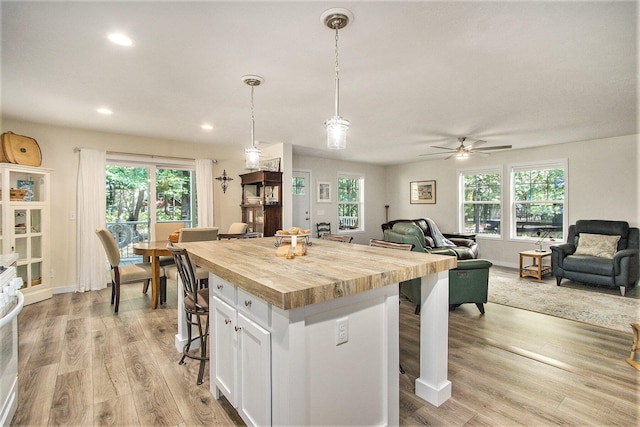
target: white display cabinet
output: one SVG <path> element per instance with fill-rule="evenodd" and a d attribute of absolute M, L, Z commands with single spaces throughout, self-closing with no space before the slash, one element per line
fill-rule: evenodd
<path fill-rule="evenodd" d="M 22 278 L 24 284 L 21 290 L 25 298 L 25 304 L 30 304 L 52 297 L 50 282 L 51 269 L 49 252 L 50 220 L 50 180 L 51 170 L 38 167 L 32 167 L 3 163 L 0 166 L 1 195 L 0 200 L 0 237 L 2 254 L 16 253 L 18 257 L 15 265 L 18 276 Z"/>

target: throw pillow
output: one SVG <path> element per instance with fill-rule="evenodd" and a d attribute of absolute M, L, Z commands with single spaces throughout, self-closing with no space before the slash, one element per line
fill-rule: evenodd
<path fill-rule="evenodd" d="M 580 233 L 577 249 L 575 253 L 577 255 L 588 255 L 605 258 L 612 259 L 617 249 L 617 244 L 620 239 L 620 235 L 604 235 L 584 233 Z"/>

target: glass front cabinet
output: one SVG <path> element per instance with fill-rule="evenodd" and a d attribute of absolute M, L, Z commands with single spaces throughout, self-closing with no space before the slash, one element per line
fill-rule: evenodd
<path fill-rule="evenodd" d="M 51 297 L 49 244 L 50 228 L 50 170 L 41 168 L 31 167 L 2 163 L 0 169 L 1 194 L 0 199 L 0 234 L 2 255 L 2 259 L 12 259 L 17 256 L 15 263 L 17 274 L 23 281 L 23 286 L 21 290 L 25 297 L 25 304 L 35 303 Z"/>
<path fill-rule="evenodd" d="M 257 171 L 241 175 L 242 183 L 242 221 L 248 224 L 248 231 L 261 233 L 266 237 L 275 235 L 276 231 L 282 228 L 282 172 L 260 171 Z"/>

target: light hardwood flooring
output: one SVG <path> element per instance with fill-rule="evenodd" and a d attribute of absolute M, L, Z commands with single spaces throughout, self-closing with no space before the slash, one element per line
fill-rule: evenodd
<path fill-rule="evenodd" d="M 407 373 L 400 376 L 400 425 L 441 425 L 445 426 L 514 425 L 637 426 L 639 422 L 640 373 L 626 363 L 632 340 L 631 328 L 624 333 L 494 304 L 486 304 L 486 316 L 480 316 L 475 304 L 467 304 L 450 313 L 449 352 L 449 378 L 453 384 L 452 398 L 437 408 L 414 396 L 414 382 L 419 373 L 419 317 L 414 315 L 412 303 L 403 300 L 401 304 L 400 360 Z M 110 288 L 97 292 L 59 294 L 48 300 L 25 307 L 19 317 L 19 406 L 13 421 L 13 426 L 148 425 L 212 426 L 243 424 L 227 400 L 216 401 L 209 392 L 209 375 L 201 386 L 196 385 L 198 362 L 190 360 L 180 367 L 174 344 L 177 310 L 175 282 L 168 281 L 168 303 L 150 311 L 150 296 L 141 294 L 141 285 L 123 285 L 119 315 L 114 315 L 109 301 Z"/>

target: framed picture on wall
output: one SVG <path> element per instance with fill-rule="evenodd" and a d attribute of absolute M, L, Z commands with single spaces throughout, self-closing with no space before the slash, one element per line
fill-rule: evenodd
<path fill-rule="evenodd" d="M 318 182 L 317 187 L 317 202 L 320 203 L 330 203 L 331 201 L 331 184 L 328 182 Z"/>
<path fill-rule="evenodd" d="M 410 183 L 410 204 L 436 204 L 436 180 L 431 180 L 429 181 L 416 181 Z"/>

